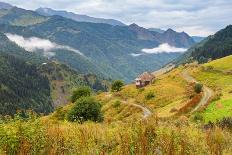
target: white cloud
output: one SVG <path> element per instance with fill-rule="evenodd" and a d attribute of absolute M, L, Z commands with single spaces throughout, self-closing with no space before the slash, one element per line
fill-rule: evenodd
<path fill-rule="evenodd" d="M 142 53 L 136 54 L 138 53 L 131 53 L 130 55 L 134 57 L 137 57 L 143 55 Z"/>
<path fill-rule="evenodd" d="M 81 55 L 83 55 L 80 51 L 71 47 L 67 46 L 59 45 L 55 43 L 50 41 L 50 40 L 38 38 L 36 37 L 25 38 L 22 36 L 14 34 L 6 33 L 6 35 L 9 39 L 10 40 L 14 42 L 21 47 L 22 47 L 26 50 L 30 52 L 35 52 L 39 50 L 41 50 L 43 51 L 45 56 L 50 57 L 54 56 L 56 54 L 50 51 L 57 49 L 62 49 L 72 51 Z"/>
<path fill-rule="evenodd" d="M 165 44 L 162 44 L 157 47 L 150 49 L 142 49 L 143 54 L 144 53 L 151 54 L 166 53 L 175 53 L 180 52 L 184 52 L 188 49 L 183 48 L 179 48 L 172 46 L 171 46 L 167 43 L 163 43 Z"/>

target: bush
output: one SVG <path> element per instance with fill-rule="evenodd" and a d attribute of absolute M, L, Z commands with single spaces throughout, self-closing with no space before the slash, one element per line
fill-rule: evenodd
<path fill-rule="evenodd" d="M 196 85 L 195 83 L 194 91 L 199 94 L 200 93 L 202 92 L 203 85 L 199 83 L 197 83 Z"/>
<path fill-rule="evenodd" d="M 121 104 L 121 102 L 117 100 L 117 101 L 114 102 L 113 107 L 116 108 L 120 106 Z"/>
<path fill-rule="evenodd" d="M 147 93 L 145 97 L 147 101 L 148 100 L 149 100 L 155 97 L 154 93 L 152 92 L 148 92 L 150 93 Z"/>
<path fill-rule="evenodd" d="M 75 102 L 75 103 L 74 107 L 67 113 L 67 120 L 73 122 L 77 122 L 75 121 L 81 122 L 89 120 L 96 122 L 100 122 L 103 121 L 103 116 L 101 110 L 101 104 L 93 98 L 91 97 L 83 97 L 79 99 Z"/>
<path fill-rule="evenodd" d="M 196 121 L 203 121 L 203 117 L 200 113 L 196 113 L 193 118 L 195 122 Z"/>
<path fill-rule="evenodd" d="M 71 97 L 71 102 L 75 102 L 77 100 L 82 97 L 87 97 L 91 95 L 91 89 L 88 87 L 79 87 L 81 88 L 77 88 L 77 89 L 73 91 L 73 93 Z"/>
<path fill-rule="evenodd" d="M 119 92 L 122 88 L 124 86 L 124 82 L 120 80 L 117 80 L 113 82 L 111 87 L 111 91 L 115 92 Z"/>

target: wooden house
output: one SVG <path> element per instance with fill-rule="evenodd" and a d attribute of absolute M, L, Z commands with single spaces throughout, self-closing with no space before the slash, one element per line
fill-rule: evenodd
<path fill-rule="evenodd" d="M 155 76 L 148 72 L 145 72 L 143 73 L 136 78 L 135 80 L 135 84 L 137 88 L 145 87 L 146 86 L 150 84 L 152 84 L 153 80 L 154 82 Z"/>

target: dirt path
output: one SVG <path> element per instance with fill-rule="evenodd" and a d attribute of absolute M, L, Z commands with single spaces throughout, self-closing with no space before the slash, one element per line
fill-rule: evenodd
<path fill-rule="evenodd" d="M 198 110 L 200 109 L 198 108 L 200 108 L 208 103 L 208 102 L 213 95 L 213 91 L 209 88 L 205 86 L 203 86 L 203 96 L 201 100 L 195 108 L 191 110 L 193 111 L 189 112 L 192 113 Z M 185 80 L 190 83 L 193 82 L 197 83 L 198 81 L 190 75 L 189 74 L 187 70 L 186 70 L 182 72 L 182 75 Z"/>
<path fill-rule="evenodd" d="M 129 101 L 121 100 L 122 103 L 136 107 L 142 110 L 143 112 L 143 119 L 144 119 L 151 115 L 152 114 L 151 110 L 150 110 L 146 107 L 139 104 L 131 103 L 127 102 Z M 112 94 L 111 93 L 107 93 L 107 97 L 112 97 Z"/>
<path fill-rule="evenodd" d="M 140 108 L 143 112 L 143 119 L 144 119 L 151 115 L 152 113 L 148 108 L 139 104 L 131 103 L 126 102 L 128 101 L 122 101 L 124 104 L 131 105 L 135 107 Z"/>

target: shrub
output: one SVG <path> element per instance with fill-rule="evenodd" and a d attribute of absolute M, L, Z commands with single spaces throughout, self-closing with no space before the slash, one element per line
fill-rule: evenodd
<path fill-rule="evenodd" d="M 203 117 L 200 113 L 196 113 L 193 118 L 194 121 L 203 121 Z"/>
<path fill-rule="evenodd" d="M 101 104 L 93 98 L 91 97 L 83 97 L 79 99 L 75 102 L 75 103 L 74 107 L 67 113 L 67 120 L 73 122 L 77 122 L 75 121 L 81 122 L 89 120 L 96 122 L 100 122 L 103 121 L 103 116 L 101 110 Z"/>
<path fill-rule="evenodd" d="M 195 83 L 194 90 L 195 92 L 199 94 L 200 93 L 202 92 L 203 85 L 199 83 L 197 83 L 196 85 Z"/>
<path fill-rule="evenodd" d="M 124 82 L 120 80 L 115 80 L 117 81 L 113 81 L 111 88 L 111 91 L 116 92 L 120 91 L 124 85 Z"/>
<path fill-rule="evenodd" d="M 117 100 L 117 101 L 114 102 L 113 107 L 116 108 L 120 106 L 121 104 L 121 102 Z"/>
<path fill-rule="evenodd" d="M 79 87 L 81 88 L 77 88 L 77 89 L 73 91 L 73 93 L 71 97 L 71 101 L 74 102 L 80 98 L 82 97 L 86 97 L 91 95 L 91 89 L 88 87 Z"/>
<path fill-rule="evenodd" d="M 65 118 L 66 111 L 65 111 L 63 107 L 58 107 L 54 113 L 53 117 L 57 119 L 58 120 L 64 120 Z"/>
<path fill-rule="evenodd" d="M 150 93 L 147 93 L 145 97 L 147 101 L 148 100 L 149 100 L 155 97 L 154 93 L 152 92 L 148 92 Z"/>

